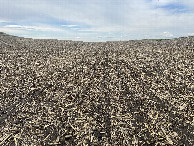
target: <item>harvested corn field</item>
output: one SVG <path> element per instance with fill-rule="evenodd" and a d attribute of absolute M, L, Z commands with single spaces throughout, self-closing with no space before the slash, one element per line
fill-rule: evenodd
<path fill-rule="evenodd" d="M 194 145 L 194 118 L 194 51 L 194 37 L 190 37 L 167 40 L 149 40 L 109 42 L 79 42 L 71 41 L 31 39 L 2 35 L 0 39 L 0 145 L 75 145 L 105 145 L 103 146 L 113 145 Z"/>

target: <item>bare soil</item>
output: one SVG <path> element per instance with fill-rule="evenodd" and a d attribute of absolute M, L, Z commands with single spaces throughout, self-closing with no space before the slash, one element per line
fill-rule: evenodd
<path fill-rule="evenodd" d="M 89 145 L 106 145 L 194 145 L 194 93 L 194 38 L 190 37 L 167 40 L 149 40 L 110 42 L 80 42 L 56 40 L 38 40 L 2 35 L 0 38 L 0 145 Z"/>

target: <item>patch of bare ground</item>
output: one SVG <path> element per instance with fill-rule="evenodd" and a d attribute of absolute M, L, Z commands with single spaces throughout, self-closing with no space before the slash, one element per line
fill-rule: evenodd
<path fill-rule="evenodd" d="M 2 35 L 0 38 L 0 145 L 97 145 L 173 145 L 194 145 L 194 122 L 193 118 L 194 112 L 194 79 L 194 38 L 190 37 L 168 40 L 148 40 L 117 42 L 93 43 L 52 40 L 36 40 Z"/>

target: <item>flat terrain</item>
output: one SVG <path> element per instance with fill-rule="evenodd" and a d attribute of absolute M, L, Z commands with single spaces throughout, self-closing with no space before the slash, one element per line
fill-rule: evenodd
<path fill-rule="evenodd" d="M 56 40 L 43 40 L 22 38 L 5 35 L 0 35 L 0 145 L 90 145 L 103 146 L 114 145 L 194 145 L 194 70 L 194 37 L 179 38 L 170 40 L 146 40 L 118 42 L 101 42 L 97 43 L 87 42 L 80 42 Z"/>

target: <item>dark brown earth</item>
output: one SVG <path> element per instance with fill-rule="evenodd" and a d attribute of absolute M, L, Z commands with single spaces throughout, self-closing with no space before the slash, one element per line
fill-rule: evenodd
<path fill-rule="evenodd" d="M 135 41 L 94 43 L 52 40 L 38 40 L 22 38 L 1 34 L 0 39 L 0 145 L 91 145 L 157 145 L 194 145 L 194 70 L 194 37 L 190 37 L 167 40 L 143 40 Z"/>

